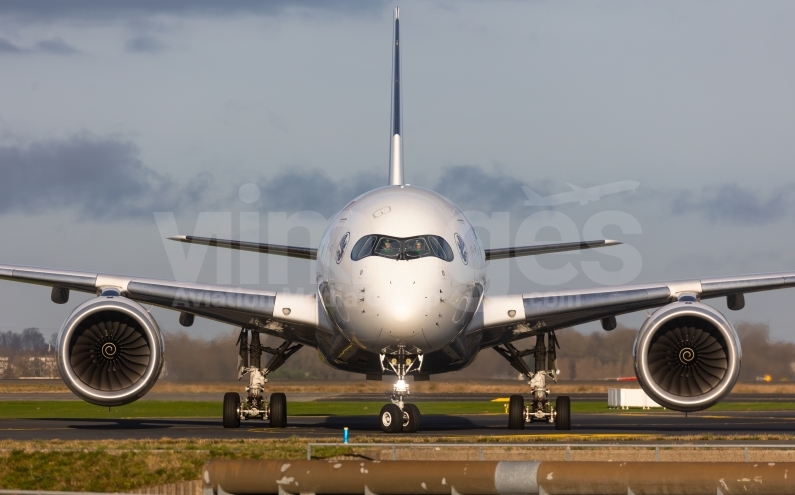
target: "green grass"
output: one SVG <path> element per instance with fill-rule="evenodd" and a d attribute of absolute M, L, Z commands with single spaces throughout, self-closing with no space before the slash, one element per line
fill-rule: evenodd
<path fill-rule="evenodd" d="M 209 459 L 305 459 L 307 438 L 294 437 L 279 439 L 260 438 L 218 440 L 206 439 L 77 440 L 73 441 L 56 440 L 19 441 L 0 439 L 0 488 L 11 489 L 111 492 L 125 492 L 135 488 L 200 479 L 202 465 Z M 730 441 L 761 442 L 793 442 L 793 435 L 722 435 L 706 434 L 679 436 L 648 434 L 580 435 L 573 432 L 535 433 L 527 430 L 519 434 L 475 436 L 353 435 L 350 442 L 447 443 L 456 442 L 497 444 L 501 443 L 568 442 L 576 441 L 591 442 L 653 442 L 657 441 L 676 442 Z M 345 454 L 357 454 L 376 459 L 380 457 L 381 448 L 364 446 L 360 447 L 319 447 L 313 450 L 313 458 L 320 459 Z M 339 442 L 340 434 L 332 437 L 313 437 L 313 442 Z M 597 452 L 594 448 L 585 452 Z"/>
<path fill-rule="evenodd" d="M 211 459 L 303 459 L 306 454 L 306 447 L 303 439 L 292 438 L 279 440 L 209 441 L 197 440 L 88 441 L 66 442 L 57 440 L 37 443 L 0 441 L 6 450 L 0 452 L 0 488 L 19 489 L 106 492 L 125 491 L 141 487 L 161 485 L 180 481 L 201 479 L 202 464 Z"/>
<path fill-rule="evenodd" d="M 96 406 L 83 401 L 9 401 L 0 403 L 0 418 L 4 419 L 19 418 L 132 418 L 175 417 L 214 417 L 221 415 L 221 404 L 214 402 L 158 401 L 139 401 L 124 406 L 108 408 Z"/>
<path fill-rule="evenodd" d="M 221 416 L 221 402 L 167 401 L 139 401 L 128 405 L 110 408 L 95 406 L 82 401 L 9 401 L 0 403 L 0 419 L 45 418 L 85 418 L 89 419 L 138 418 L 212 418 Z M 342 416 L 377 415 L 386 401 L 377 402 L 290 402 L 287 413 L 291 416 Z M 451 415 L 474 414 L 505 414 L 504 403 L 486 402 L 446 402 L 417 402 L 418 407 L 423 414 L 444 414 Z M 731 411 L 795 411 L 795 402 L 723 402 L 708 410 L 712 412 Z M 606 402 L 590 401 L 572 401 L 572 411 L 576 413 L 633 413 L 646 412 L 641 409 L 617 410 L 608 409 Z M 651 412 L 664 412 L 660 409 L 650 409 Z"/>
<path fill-rule="evenodd" d="M 189 418 L 220 417 L 222 410 L 222 402 L 162 401 L 139 401 L 123 406 L 110 408 L 97 406 L 81 401 L 10 401 L 0 403 L 0 419 L 23 418 L 96 418 L 100 419 L 121 418 L 155 418 L 176 417 Z M 292 416 L 338 416 L 377 415 L 385 402 L 291 402 L 288 406 L 288 414 Z M 422 402 L 417 404 L 423 414 L 493 414 L 504 413 L 504 407 L 501 403 L 481 402 Z"/>

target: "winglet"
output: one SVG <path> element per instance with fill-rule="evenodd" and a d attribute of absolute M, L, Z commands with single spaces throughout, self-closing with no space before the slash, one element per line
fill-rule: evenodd
<path fill-rule="evenodd" d="M 393 63 L 392 94 L 392 112 L 390 142 L 390 158 L 389 181 L 389 185 L 403 185 L 403 167 L 402 144 L 402 107 L 400 93 L 400 73 L 399 32 L 399 7 L 396 7 L 394 14 L 394 40 Z"/>

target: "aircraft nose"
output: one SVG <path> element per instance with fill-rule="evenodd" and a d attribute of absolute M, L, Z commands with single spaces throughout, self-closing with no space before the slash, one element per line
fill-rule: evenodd
<path fill-rule="evenodd" d="M 396 322 L 403 323 L 410 322 L 416 311 L 416 304 L 410 299 L 413 299 L 401 293 L 397 293 L 387 298 L 391 313 Z"/>
<path fill-rule="evenodd" d="M 403 343 L 427 350 L 428 346 L 423 333 L 435 325 L 438 315 L 435 307 L 439 302 L 439 289 L 438 284 L 421 283 L 417 280 L 405 279 L 396 279 L 383 281 L 372 291 L 373 309 L 378 316 L 378 322 L 382 330 L 378 345 L 385 346 L 397 343 Z"/>

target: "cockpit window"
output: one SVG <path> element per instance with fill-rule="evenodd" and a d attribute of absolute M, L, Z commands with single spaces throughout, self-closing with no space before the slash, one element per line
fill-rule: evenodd
<path fill-rule="evenodd" d="M 414 259 L 432 255 L 427 239 L 424 237 L 416 237 L 404 241 L 404 252 L 406 259 Z"/>
<path fill-rule="evenodd" d="M 374 250 L 374 254 L 387 258 L 398 259 L 401 253 L 401 242 L 397 239 L 386 237 L 380 237 L 377 242 L 376 246 Z"/>
<path fill-rule="evenodd" d="M 355 261 L 371 255 L 377 236 L 371 235 L 363 237 L 356 243 L 351 252 L 351 259 Z"/>
<path fill-rule="evenodd" d="M 398 238 L 375 235 L 367 235 L 358 240 L 351 251 L 351 260 L 356 261 L 369 256 L 378 256 L 398 260 L 410 260 L 424 257 L 433 256 L 448 262 L 453 260 L 453 251 L 449 244 L 442 237 L 433 235 L 416 236 L 409 238 Z"/>
<path fill-rule="evenodd" d="M 434 256 L 442 259 L 446 261 L 453 261 L 453 253 L 452 249 L 448 243 L 443 240 L 445 239 L 435 236 L 429 236 L 428 239 L 429 244 Z"/>

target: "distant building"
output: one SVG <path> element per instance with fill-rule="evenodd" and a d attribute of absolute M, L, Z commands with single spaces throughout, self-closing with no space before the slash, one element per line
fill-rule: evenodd
<path fill-rule="evenodd" d="M 14 357 L 0 356 L 0 377 L 5 378 L 25 379 L 36 378 L 59 378 L 60 374 L 58 370 L 57 359 L 53 356 L 18 356 Z"/>
<path fill-rule="evenodd" d="M 57 362 L 56 358 L 51 356 L 44 356 L 40 357 L 28 357 L 27 376 L 23 376 L 22 378 L 58 378 L 59 376 Z"/>

